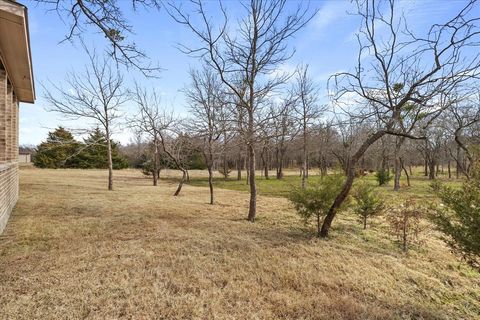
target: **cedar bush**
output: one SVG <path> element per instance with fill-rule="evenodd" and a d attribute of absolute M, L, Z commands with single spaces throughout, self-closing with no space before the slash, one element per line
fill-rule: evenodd
<path fill-rule="evenodd" d="M 472 266 L 480 270 L 480 163 L 477 162 L 473 167 L 470 180 L 466 181 L 459 190 L 439 183 L 432 184 L 434 191 L 442 203 L 434 205 L 432 219 L 437 228 L 444 234 L 443 238 L 453 251 L 461 256 Z"/>
<path fill-rule="evenodd" d="M 375 175 L 377 181 L 380 186 L 387 184 L 391 179 L 390 173 L 386 170 L 382 168 L 383 169 L 378 170 Z"/>
<path fill-rule="evenodd" d="M 355 201 L 354 212 L 359 215 L 360 220 L 363 224 L 363 228 L 366 229 L 367 227 L 367 219 L 370 217 L 380 213 L 383 210 L 384 206 L 383 200 L 379 198 L 375 191 L 373 186 L 369 184 L 365 181 L 360 181 L 355 187 L 353 191 L 352 196 Z"/>
<path fill-rule="evenodd" d="M 344 177 L 340 175 L 323 176 L 319 182 L 309 183 L 307 187 L 303 189 L 299 187 L 292 189 L 290 194 L 289 199 L 293 204 L 298 214 L 304 219 L 305 223 L 309 223 L 312 218 L 316 218 L 317 230 L 317 234 L 320 238 L 320 234 L 323 218 L 327 213 L 335 198 L 342 188 Z"/>

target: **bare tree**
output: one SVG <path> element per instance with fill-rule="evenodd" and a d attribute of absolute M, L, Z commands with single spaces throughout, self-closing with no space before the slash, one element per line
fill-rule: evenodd
<path fill-rule="evenodd" d="M 151 144 L 153 153 L 152 158 L 152 174 L 153 186 L 158 186 L 158 181 L 159 163 L 160 147 L 158 130 L 163 129 L 159 127 L 161 114 L 159 110 L 160 99 L 155 91 L 149 93 L 137 84 L 135 84 L 135 91 L 131 93 L 133 101 L 137 104 L 138 110 L 138 114 L 130 121 L 130 125 L 139 136 L 146 134 Z"/>
<path fill-rule="evenodd" d="M 277 106 L 273 105 L 271 106 L 278 109 L 277 116 L 272 119 L 272 127 L 274 131 L 275 156 L 276 168 L 276 179 L 283 179 L 283 169 L 286 155 L 288 148 L 288 143 L 296 137 L 297 131 L 294 125 L 294 118 L 292 117 L 293 101 L 292 97 L 287 97 Z"/>
<path fill-rule="evenodd" d="M 138 108 L 138 113 L 131 122 L 133 127 L 146 134 L 150 137 L 155 148 L 155 158 L 158 159 L 160 149 L 170 159 L 175 168 L 182 172 L 182 177 L 176 190 L 173 196 L 178 196 L 186 179 L 188 174 L 187 169 L 182 160 L 182 153 L 184 145 L 184 141 L 179 133 L 180 122 L 172 113 L 160 108 L 161 103 L 159 95 L 154 90 L 150 93 L 136 84 L 132 97 Z M 154 164 L 158 162 L 155 159 Z M 156 185 L 155 179 L 153 184 Z"/>
<path fill-rule="evenodd" d="M 319 90 L 318 86 L 308 74 L 308 65 L 300 65 L 296 72 L 296 76 L 292 94 L 296 98 L 294 110 L 297 116 L 297 119 L 301 128 L 302 138 L 302 149 L 303 153 L 302 158 L 302 177 L 301 184 L 302 188 L 305 188 L 307 177 L 308 179 L 309 161 L 309 129 L 320 116 L 324 110 L 318 103 Z"/>
<path fill-rule="evenodd" d="M 191 30 L 200 42 L 199 47 L 182 47 L 185 53 L 203 58 L 211 68 L 217 72 L 221 80 L 236 98 L 239 107 L 245 109 L 247 116 L 245 132 L 245 141 L 248 152 L 248 159 L 250 196 L 248 220 L 254 222 L 256 215 L 256 206 L 257 192 L 255 178 L 255 158 L 256 130 L 259 120 L 257 116 L 258 107 L 262 100 L 272 93 L 274 89 L 285 83 L 287 76 L 273 71 L 292 56 L 293 51 L 288 50 L 287 41 L 314 16 L 308 14 L 308 10 L 300 6 L 293 12 L 287 13 L 285 8 L 286 0 L 251 0 L 241 6 L 246 12 L 244 19 L 238 21 L 237 29 L 230 33 L 227 27 L 228 21 L 225 7 L 220 3 L 221 18 L 216 17 L 215 22 L 223 18 L 218 27 L 209 16 L 201 0 L 191 0 L 194 10 L 200 21 L 200 25 L 196 25 L 195 20 L 176 3 L 170 2 L 168 6 L 168 11 L 174 20 Z"/>
<path fill-rule="evenodd" d="M 108 190 L 113 190 L 113 177 L 112 144 L 111 139 L 113 130 L 118 120 L 121 116 L 120 111 L 121 106 L 126 102 L 127 95 L 123 85 L 124 82 L 123 77 L 115 67 L 114 69 L 106 58 L 99 59 L 94 50 L 91 52 L 84 47 L 89 58 L 89 64 L 85 66 L 83 73 L 68 72 L 65 80 L 66 86 L 61 87 L 53 83 L 49 83 L 54 89 L 53 91 L 45 88 L 45 97 L 51 106 L 50 111 L 58 112 L 67 119 L 74 120 L 82 119 L 90 121 L 92 126 L 99 126 L 104 130 L 107 142 L 108 162 L 108 169 L 109 173 L 108 182 Z"/>
<path fill-rule="evenodd" d="M 214 204 L 213 175 L 213 168 L 215 156 L 217 154 L 219 137 L 223 134 L 225 140 L 226 130 L 222 115 L 224 111 L 224 104 L 221 83 L 215 73 L 210 69 L 203 67 L 201 71 L 190 70 L 191 83 L 190 87 L 185 90 L 185 93 L 190 105 L 191 116 L 190 127 L 195 134 L 201 138 L 202 142 L 201 148 L 209 174 L 210 204 Z"/>
<path fill-rule="evenodd" d="M 465 139 L 466 134 L 465 133 L 476 124 L 480 122 L 480 93 L 476 92 L 472 94 L 469 94 L 458 102 L 451 108 L 449 110 L 448 114 L 452 116 L 455 121 L 447 121 L 446 124 L 453 129 L 453 134 L 454 140 L 459 149 L 463 151 L 469 163 L 465 168 L 456 156 L 457 164 L 468 179 L 469 177 L 469 169 L 473 164 L 475 159 L 469 147 L 467 138 Z"/>
<path fill-rule="evenodd" d="M 476 6 L 475 1 L 471 1 L 457 14 L 450 20 L 443 24 L 436 24 L 432 26 L 425 37 L 416 36 L 409 30 L 403 17 L 396 17 L 395 2 L 391 0 L 378 3 L 376 0 L 357 1 L 358 13 L 362 20 L 362 26 L 357 37 L 359 45 L 357 65 L 352 72 L 343 72 L 333 75 L 329 82 L 334 86 L 335 94 L 333 98 L 337 105 L 343 107 L 344 112 L 353 119 L 362 122 L 371 122 L 376 127 L 351 157 L 348 164 L 347 178 L 343 187 L 331 207 L 322 227 L 322 237 L 328 236 L 329 229 L 339 207 L 346 198 L 351 188 L 355 175 L 355 167 L 362 156 L 371 145 L 385 135 L 393 135 L 416 139 L 425 137 L 411 134 L 421 121 L 423 126 L 427 126 L 454 102 L 447 99 L 440 104 L 440 95 L 448 98 L 450 93 L 479 75 L 480 57 L 477 50 L 471 50 L 479 45 L 480 30 L 478 24 L 480 18 L 474 16 Z M 403 122 L 407 114 L 410 119 L 408 125 Z"/>

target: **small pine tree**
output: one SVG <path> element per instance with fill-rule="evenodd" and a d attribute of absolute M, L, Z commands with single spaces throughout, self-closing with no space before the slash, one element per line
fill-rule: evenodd
<path fill-rule="evenodd" d="M 377 195 L 374 190 L 374 187 L 370 185 L 364 181 L 360 181 L 355 187 L 352 195 L 356 203 L 354 208 L 354 212 L 359 215 L 360 219 L 363 224 L 363 228 L 366 229 L 367 227 L 367 219 L 372 216 L 376 215 L 382 211 L 384 207 L 384 203 Z"/>
<path fill-rule="evenodd" d="M 382 168 L 383 169 L 378 170 L 375 175 L 377 181 L 380 186 L 387 184 L 391 179 L 390 173 L 386 170 Z"/>
<path fill-rule="evenodd" d="M 334 201 L 336 196 L 341 190 L 343 183 L 343 176 L 337 175 L 333 175 L 329 176 L 324 176 L 319 182 L 309 183 L 307 187 L 303 189 L 299 187 L 293 189 L 289 195 L 289 199 L 293 204 L 298 214 L 304 219 L 305 223 L 308 223 L 312 217 L 316 218 L 318 236 L 320 237 L 321 226 L 323 218 L 327 213 Z"/>
<path fill-rule="evenodd" d="M 457 189 L 439 184 L 433 185 L 433 189 L 436 194 L 441 200 L 441 204 L 434 205 L 433 221 L 440 231 L 445 235 L 444 239 L 454 252 L 459 254 L 473 267 L 480 269 L 480 164 L 478 161 L 472 168 L 471 178 L 463 184 L 461 188 Z"/>

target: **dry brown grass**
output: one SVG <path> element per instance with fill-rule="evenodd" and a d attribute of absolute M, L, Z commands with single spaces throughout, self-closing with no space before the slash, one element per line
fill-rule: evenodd
<path fill-rule="evenodd" d="M 4 234 L 0 238 L 0 317 L 4 319 L 237 319 L 406 319 L 472 319 L 480 314 L 480 276 L 456 260 L 439 240 L 429 240 L 427 244 L 405 256 L 394 245 L 378 221 L 377 226 L 364 232 L 353 216 L 343 215 L 328 241 L 316 240 L 283 198 L 259 197 L 259 220 L 253 224 L 244 220 L 249 199 L 245 193 L 226 190 L 217 190 L 218 205 L 207 205 L 208 189 L 186 186 L 180 197 L 171 196 L 175 188 L 173 183 L 161 182 L 159 187 L 151 187 L 150 182 L 135 171 L 115 172 L 115 192 L 106 191 L 106 172 L 100 171 L 26 169 L 21 171 L 21 197 Z"/>

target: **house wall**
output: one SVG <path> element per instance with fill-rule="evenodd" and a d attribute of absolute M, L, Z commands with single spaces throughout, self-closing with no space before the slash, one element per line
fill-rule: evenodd
<path fill-rule="evenodd" d="M 17 201 L 18 197 L 18 150 L 18 114 L 19 104 L 12 87 L 8 80 L 8 76 L 5 70 L 0 69 L 0 233 L 2 233 L 6 225 L 11 212 Z"/>
<path fill-rule="evenodd" d="M 19 154 L 19 158 L 18 162 L 21 163 L 31 163 L 31 154 L 21 153 Z"/>

